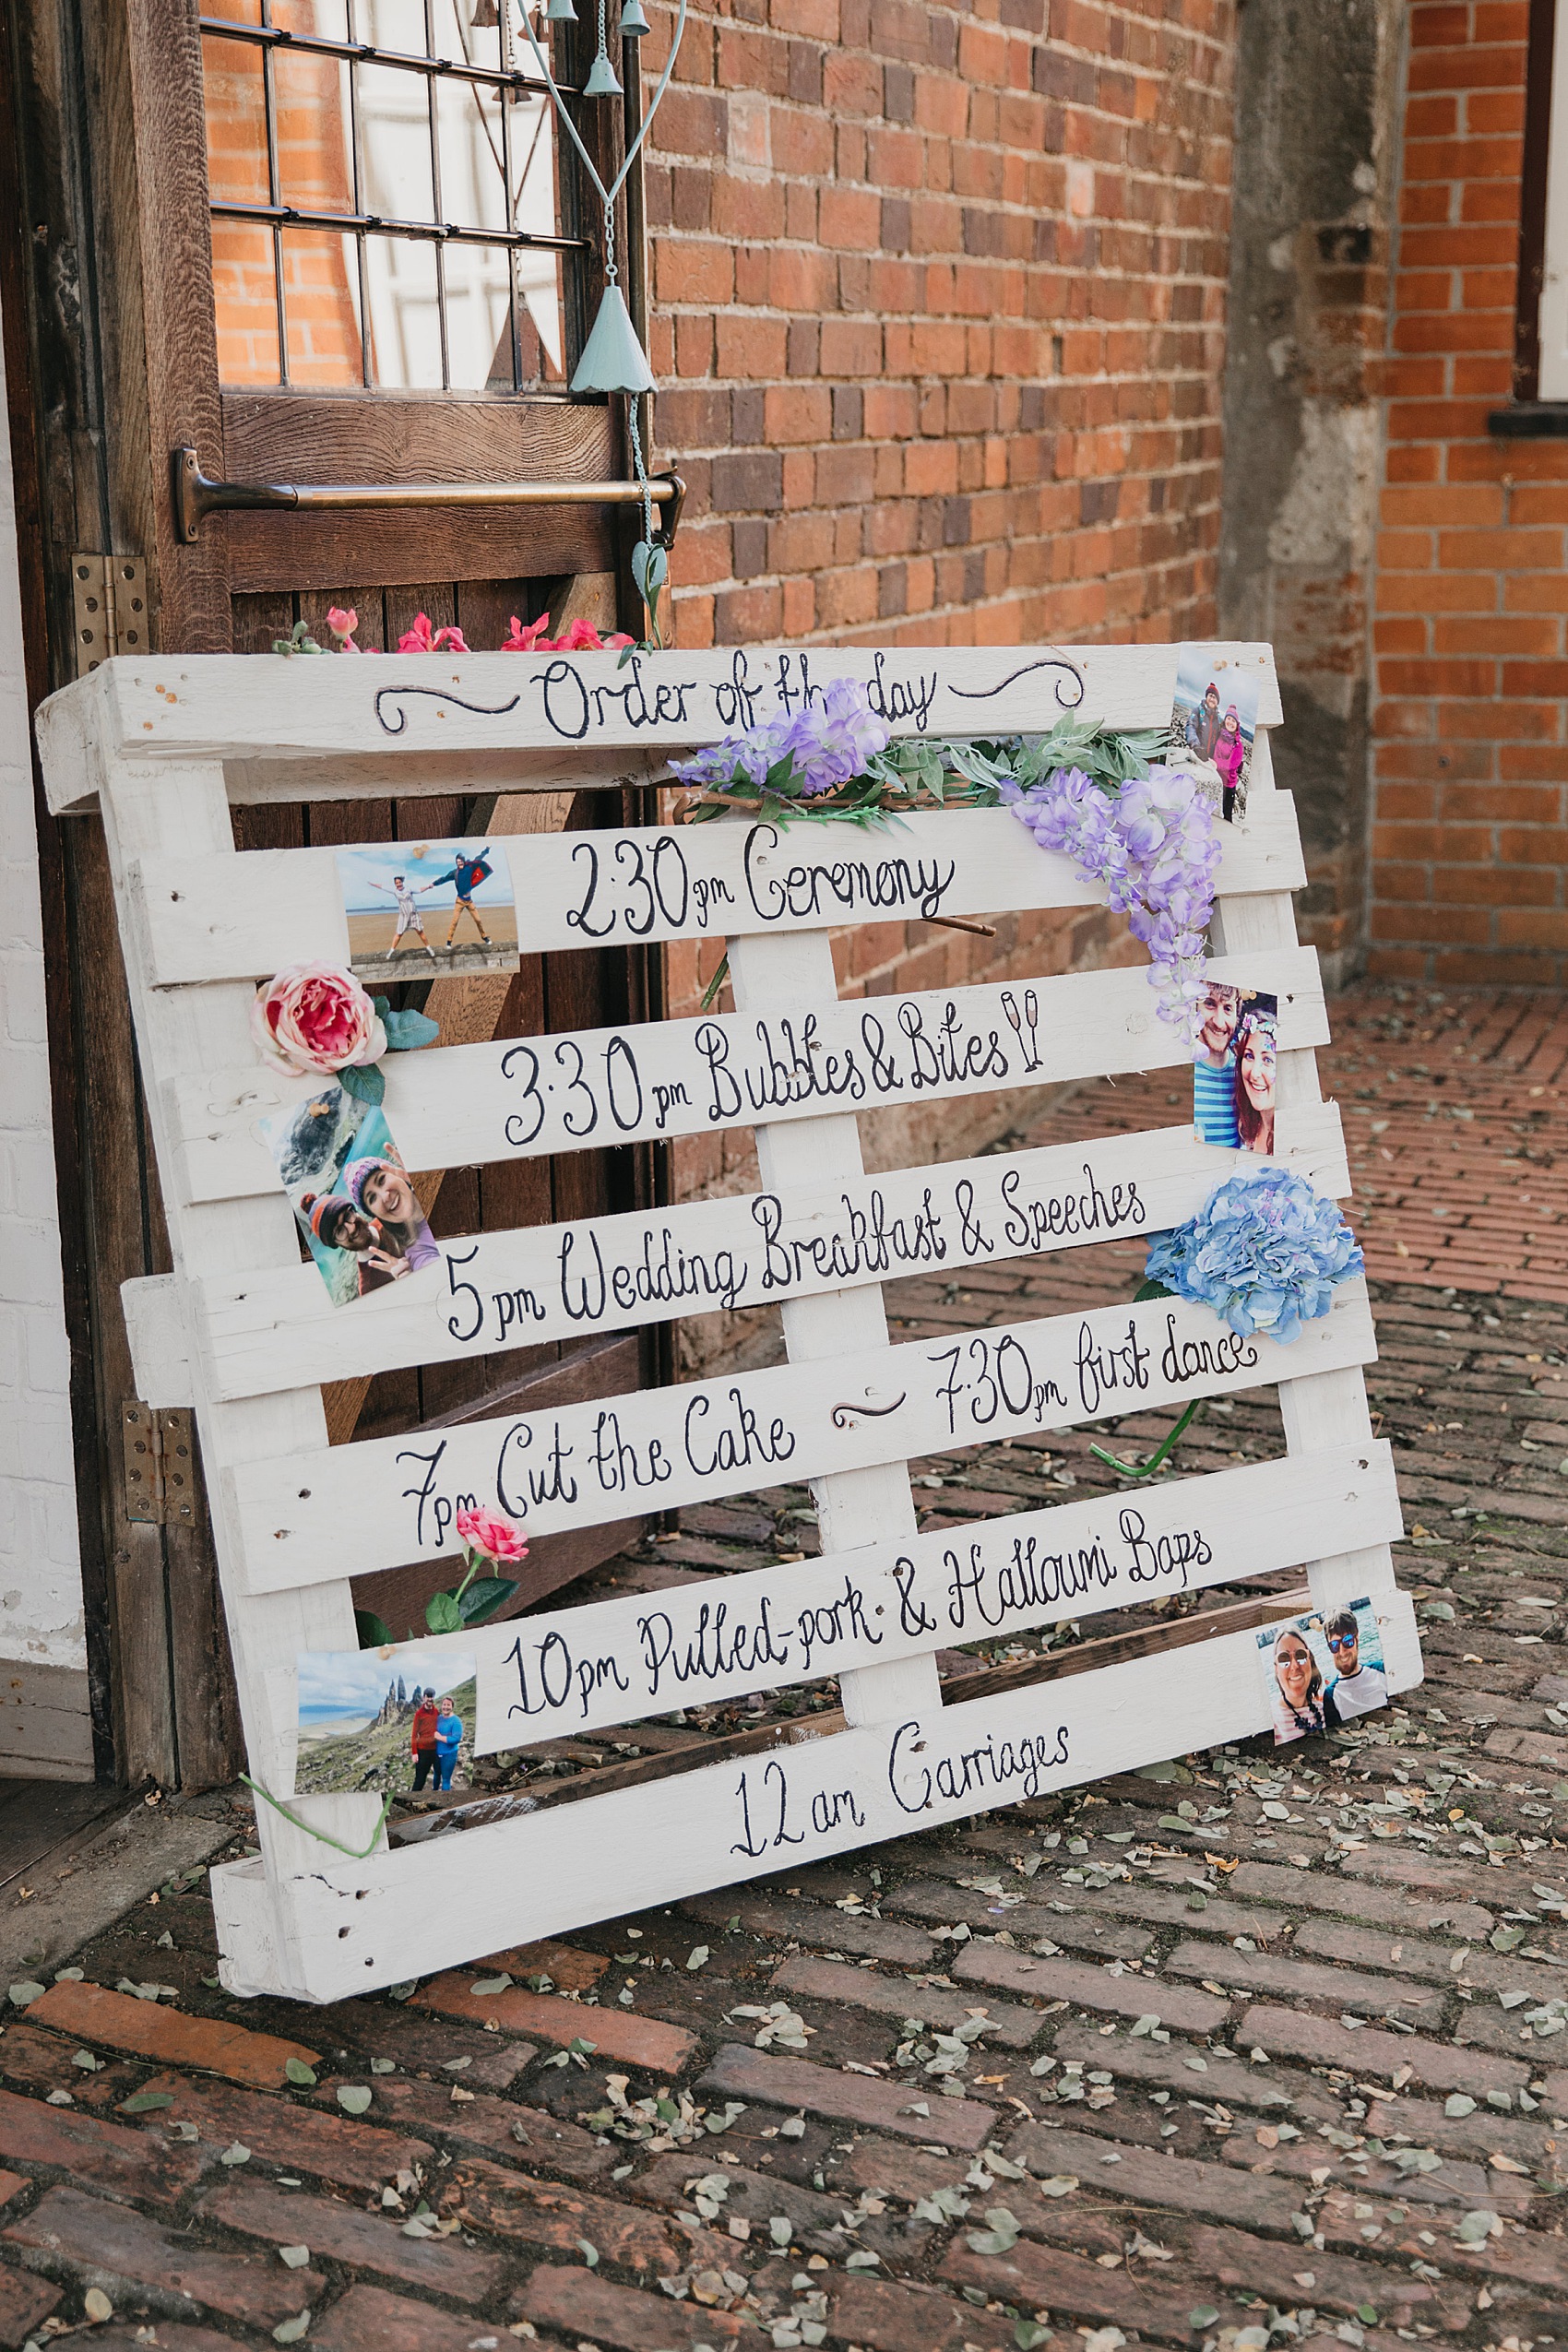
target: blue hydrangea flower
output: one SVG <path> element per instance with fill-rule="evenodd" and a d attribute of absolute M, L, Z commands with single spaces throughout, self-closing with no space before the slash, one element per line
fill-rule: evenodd
<path fill-rule="evenodd" d="M 1208 1305 L 1239 1336 L 1261 1333 L 1285 1345 L 1294 1340 L 1304 1323 L 1328 1313 L 1336 1284 L 1363 1271 L 1363 1253 L 1336 1204 L 1320 1196 L 1300 1176 L 1281 1169 L 1266 1168 L 1220 1183 L 1196 1217 L 1171 1231 L 1150 1237 L 1145 1276 L 1187 1300 Z"/>

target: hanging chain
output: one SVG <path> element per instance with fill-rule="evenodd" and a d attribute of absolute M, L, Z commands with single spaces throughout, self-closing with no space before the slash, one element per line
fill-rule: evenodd
<path fill-rule="evenodd" d="M 638 418 L 640 396 L 629 395 L 627 398 L 628 432 L 636 475 L 642 491 L 644 541 L 651 549 L 656 543 L 651 492 L 641 441 Z"/>

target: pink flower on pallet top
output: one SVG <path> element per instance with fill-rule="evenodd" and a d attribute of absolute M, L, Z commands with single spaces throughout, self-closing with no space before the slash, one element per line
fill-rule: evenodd
<path fill-rule="evenodd" d="M 457 652 L 469 651 L 460 628 L 455 625 L 434 626 L 428 615 L 422 612 L 417 614 L 414 624 L 398 641 L 398 650 L 401 653 L 431 652 L 444 650 Z"/>
<path fill-rule="evenodd" d="M 362 650 L 352 641 L 360 623 L 356 609 L 333 607 L 328 610 L 327 616 L 327 625 L 335 642 L 336 649 L 342 652 L 358 654 Z"/>
<path fill-rule="evenodd" d="M 457 1513 L 456 1532 L 467 1550 L 495 1564 L 514 1564 L 528 1557 L 529 1546 L 522 1527 L 513 1518 L 479 1505 Z"/>
<path fill-rule="evenodd" d="M 251 1011 L 251 1034 L 265 1063 L 290 1075 L 336 1072 L 350 1066 L 364 1067 L 379 1060 L 387 1050 L 386 1033 L 369 995 L 349 971 L 324 962 L 301 962 L 283 968 L 257 993 Z"/>
<path fill-rule="evenodd" d="M 545 634 L 551 624 L 548 612 L 525 628 L 516 614 L 510 616 L 510 632 L 499 649 L 529 652 L 619 651 L 636 641 L 624 633 L 614 633 L 604 638 L 594 625 L 579 618 L 572 620 L 564 636 L 552 640 Z"/>

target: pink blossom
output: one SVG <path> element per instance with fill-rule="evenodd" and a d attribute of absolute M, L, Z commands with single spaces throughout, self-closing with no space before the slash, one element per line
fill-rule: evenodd
<path fill-rule="evenodd" d="M 455 625 L 434 626 L 428 615 L 422 612 L 417 614 L 413 626 L 400 637 L 398 649 L 400 653 L 431 652 L 444 650 L 465 653 L 469 651 L 460 628 Z"/>
<path fill-rule="evenodd" d="M 499 649 L 531 652 L 536 649 L 550 626 L 550 616 L 547 611 L 534 623 L 523 628 L 517 614 L 510 615 L 510 632 Z"/>
<path fill-rule="evenodd" d="M 499 649 L 540 653 L 562 651 L 617 651 L 635 643 L 634 639 L 624 633 L 614 633 L 604 638 L 593 624 L 578 617 L 571 621 L 564 636 L 552 640 L 545 634 L 551 623 L 548 612 L 526 627 L 521 626 L 517 615 L 511 616 L 511 632 Z"/>
<path fill-rule="evenodd" d="M 457 1513 L 456 1530 L 464 1547 L 494 1565 L 514 1564 L 527 1558 L 529 1548 L 523 1529 L 513 1518 L 477 1505 Z"/>
<path fill-rule="evenodd" d="M 339 652 L 358 654 L 361 650 L 352 640 L 359 624 L 359 618 L 356 608 L 329 608 L 327 618 L 328 627 Z"/>
<path fill-rule="evenodd" d="M 251 1033 L 263 1060 L 273 1068 L 288 1074 L 328 1072 L 376 1063 L 387 1050 L 386 1033 L 367 993 L 349 971 L 324 962 L 301 962 L 283 968 L 257 993 L 251 1011 Z"/>

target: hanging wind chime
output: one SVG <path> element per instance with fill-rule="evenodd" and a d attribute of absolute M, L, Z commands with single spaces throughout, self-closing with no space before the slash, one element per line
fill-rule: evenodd
<path fill-rule="evenodd" d="M 681 0 L 669 55 L 651 101 L 612 184 L 607 190 L 563 100 L 524 0 L 522 22 L 560 122 L 571 139 L 603 205 L 605 281 L 594 323 L 571 381 L 571 391 L 620 394 L 627 402 L 628 438 L 643 505 L 643 536 L 632 551 L 631 570 L 657 637 L 656 602 L 668 573 L 668 552 L 655 529 L 651 496 L 638 423 L 637 401 L 657 386 L 621 291 L 615 247 L 614 203 L 643 145 L 672 75 L 687 16 L 687 0 Z M 597 0 L 597 48 L 582 94 L 586 98 L 617 98 L 624 96 L 607 47 L 607 0 Z M 624 0 L 618 28 L 621 38 L 642 38 L 650 29 L 640 0 Z M 575 0 L 549 0 L 544 12 L 548 23 L 576 23 Z"/>

